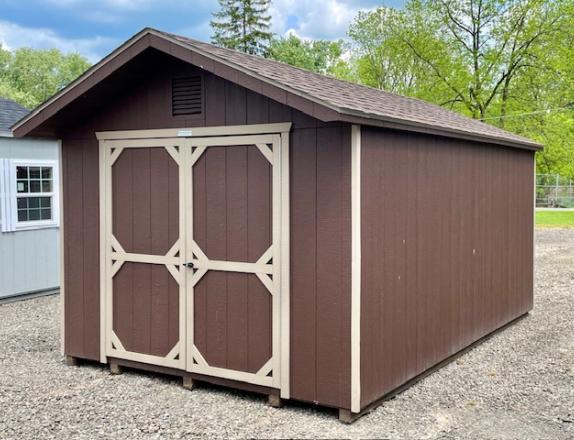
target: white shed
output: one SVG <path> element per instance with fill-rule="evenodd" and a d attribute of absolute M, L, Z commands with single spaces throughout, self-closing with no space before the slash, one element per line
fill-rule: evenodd
<path fill-rule="evenodd" d="M 52 140 L 32 139 L 17 139 L 12 137 L 11 126 L 28 113 L 27 109 L 12 101 L 0 97 L 0 301 L 57 291 L 59 284 L 59 155 L 58 142 Z"/>

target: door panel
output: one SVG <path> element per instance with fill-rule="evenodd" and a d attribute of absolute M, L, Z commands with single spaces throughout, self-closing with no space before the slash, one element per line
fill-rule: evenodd
<path fill-rule="evenodd" d="M 179 237 L 179 176 L 178 165 L 163 147 L 154 148 L 129 148 L 122 152 L 112 166 L 113 234 L 126 252 L 142 254 L 165 255 Z"/>
<path fill-rule="evenodd" d="M 249 146 L 209 147 L 193 166 L 193 234 L 196 242 L 210 259 L 249 262 L 255 263 L 271 245 L 272 227 L 271 223 L 272 213 L 272 166 L 254 145 Z"/>
<path fill-rule="evenodd" d="M 194 265 L 193 271 L 188 272 L 189 306 L 188 316 L 193 316 L 193 328 L 188 330 L 188 370 L 274 387 L 279 385 L 279 340 L 280 254 L 280 135 L 264 135 L 227 138 L 192 139 L 190 207 L 193 213 L 189 220 L 187 257 Z"/>
<path fill-rule="evenodd" d="M 255 373 L 272 357 L 272 299 L 269 292 L 257 277 L 252 274 L 210 271 L 195 285 L 194 336 L 195 345 L 210 366 Z"/>
<path fill-rule="evenodd" d="M 281 270 L 281 159 L 281 134 L 263 134 L 226 137 L 102 140 L 103 231 L 102 236 L 103 280 L 106 309 L 104 319 L 106 356 L 183 369 L 193 372 L 278 388 L 281 382 L 280 342 Z"/>
<path fill-rule="evenodd" d="M 180 151 L 184 150 L 185 139 L 163 139 L 152 141 L 148 140 L 139 142 L 131 140 L 103 142 L 104 160 L 103 179 L 105 183 L 106 198 L 103 247 L 105 256 L 106 316 L 106 355 L 114 357 L 178 368 L 185 368 L 185 346 L 183 342 L 185 331 L 185 281 L 181 271 L 184 255 L 184 242 L 182 228 L 185 224 L 182 208 L 183 195 L 180 191 Z"/>
<path fill-rule="evenodd" d="M 126 262 L 115 276 L 113 282 L 113 330 L 127 351 L 146 354 L 155 356 L 164 357 L 172 350 L 179 340 L 179 286 L 167 269 L 162 265 L 136 263 Z"/>

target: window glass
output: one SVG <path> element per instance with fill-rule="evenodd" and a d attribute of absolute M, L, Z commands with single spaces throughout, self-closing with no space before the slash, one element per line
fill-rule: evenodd
<path fill-rule="evenodd" d="M 19 222 L 47 220 L 52 220 L 53 217 L 52 212 L 52 196 L 26 196 L 17 198 L 17 209 L 18 211 L 17 216 Z"/>
<path fill-rule="evenodd" d="M 41 168 L 39 167 L 30 167 L 28 168 L 29 178 L 32 179 L 39 179 L 41 176 Z"/>
<path fill-rule="evenodd" d="M 41 192 L 41 185 L 40 180 L 30 180 L 29 191 L 31 193 L 37 193 Z"/>
<path fill-rule="evenodd" d="M 27 180 L 25 181 L 18 181 L 17 184 L 17 191 L 20 193 L 25 193 L 29 192 L 28 189 L 28 182 Z"/>
<path fill-rule="evenodd" d="M 17 180 L 17 193 L 51 193 L 53 190 L 53 167 L 36 167 L 18 166 L 16 174 Z"/>
<path fill-rule="evenodd" d="M 2 219 L 0 226 L 0 232 L 11 232 L 20 229 L 32 229 L 57 226 L 58 214 L 54 209 L 58 206 L 58 199 L 56 177 L 58 173 L 56 161 L 41 161 L 36 162 L 32 160 L 27 164 L 25 160 L 7 159 L 0 159 L 0 180 L 4 181 L 10 176 L 13 180 L 6 190 L 6 196 L 9 201 L 5 206 L 7 206 L 7 212 L 2 212 Z"/>

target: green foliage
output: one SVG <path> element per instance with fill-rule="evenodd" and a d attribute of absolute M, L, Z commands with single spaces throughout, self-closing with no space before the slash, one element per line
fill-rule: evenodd
<path fill-rule="evenodd" d="M 433 102 L 539 141 L 545 145 L 545 150 L 537 156 L 539 171 L 574 177 L 574 60 L 574 3 L 570 0 L 408 0 L 403 9 L 382 8 L 369 12 L 360 12 L 348 31 L 353 42 L 355 66 L 359 81 L 365 84 Z"/>
<path fill-rule="evenodd" d="M 228 48 L 242 51 L 247 53 L 261 55 L 265 54 L 272 36 L 271 32 L 269 31 L 271 18 L 268 14 L 268 9 L 270 4 L 270 0 L 219 0 L 220 10 L 213 14 L 214 19 L 210 23 L 213 30 L 212 42 L 217 45 Z"/>
<path fill-rule="evenodd" d="M 321 40 L 304 40 L 292 34 L 286 37 L 276 38 L 272 40 L 267 56 L 273 59 L 298 67 L 324 74 L 333 76 L 344 79 L 352 79 L 352 73 L 348 64 L 342 57 L 344 50 L 344 44 L 342 40 L 333 41 Z"/>
<path fill-rule="evenodd" d="M 56 49 L 38 50 L 27 48 L 22 48 L 12 52 L 0 48 L 0 95 L 13 100 L 28 108 L 33 108 L 46 100 L 84 72 L 90 65 L 87 60 L 78 54 L 73 53 L 66 55 Z"/>
<path fill-rule="evenodd" d="M 574 227 L 574 211 L 536 211 L 536 225 L 540 227 Z"/>
<path fill-rule="evenodd" d="M 421 94 L 426 76 L 422 65 L 410 51 L 401 39 L 395 30 L 399 28 L 404 18 L 404 12 L 392 8 L 382 7 L 370 12 L 360 11 L 349 28 L 348 34 L 353 44 L 353 61 L 355 65 L 359 82 L 377 88 L 396 93 L 412 95 Z"/>

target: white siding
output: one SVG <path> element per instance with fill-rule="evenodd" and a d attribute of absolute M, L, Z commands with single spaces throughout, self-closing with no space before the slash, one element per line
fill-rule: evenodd
<path fill-rule="evenodd" d="M 17 294 L 57 288 L 59 284 L 59 230 L 55 228 L 20 231 L 7 233 L 0 233 L 0 298 Z M 58 160 L 58 142 L 52 141 L 29 139 L 17 139 L 0 137 L 0 159 L 30 159 L 34 160 L 45 159 Z"/>

